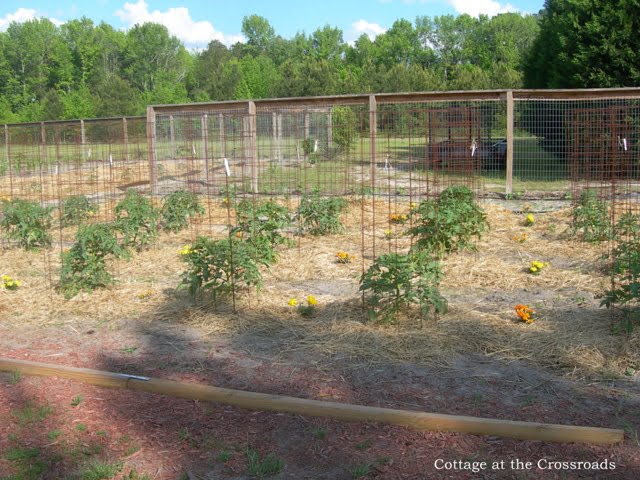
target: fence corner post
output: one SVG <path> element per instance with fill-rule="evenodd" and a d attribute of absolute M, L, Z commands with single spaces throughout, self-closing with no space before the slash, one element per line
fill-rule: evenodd
<path fill-rule="evenodd" d="M 513 192 L 513 172 L 514 152 L 513 148 L 514 142 L 514 106 L 513 91 L 509 89 L 506 93 L 506 111 L 507 115 L 506 122 L 507 123 L 506 128 L 506 177 L 505 194 L 510 196 Z"/>

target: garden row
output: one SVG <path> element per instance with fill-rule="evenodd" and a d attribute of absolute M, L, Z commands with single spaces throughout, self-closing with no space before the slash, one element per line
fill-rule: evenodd
<path fill-rule="evenodd" d="M 411 247 L 404 253 L 389 253 L 378 256 L 360 278 L 360 289 L 367 299 L 369 318 L 386 322 L 395 320 L 401 311 L 417 306 L 422 317 L 445 312 L 448 304 L 438 289 L 443 276 L 442 261 L 447 255 L 466 249 L 476 250 L 475 242 L 489 227 L 485 213 L 466 186 L 453 186 L 446 189 L 435 199 L 425 199 L 418 204 L 411 204 L 407 213 L 390 215 L 389 222 L 409 225 L 402 234 L 411 238 Z M 339 218 L 348 205 L 344 199 L 323 197 L 316 191 L 303 197 L 295 213 L 273 200 L 263 202 L 239 200 L 226 195 L 222 204 L 235 210 L 235 225 L 231 225 L 225 238 L 217 240 L 202 236 L 180 252 L 187 266 L 180 283 L 194 296 L 208 295 L 216 303 L 241 288 L 262 287 L 262 271 L 277 262 L 279 245 L 291 245 L 291 239 L 282 233 L 294 231 L 298 234 L 322 235 L 338 233 L 344 229 Z M 67 297 L 109 285 L 114 279 L 108 268 L 110 260 L 124 258 L 151 245 L 161 229 L 176 233 L 188 227 L 191 220 L 205 211 L 196 194 L 179 190 L 166 197 L 161 207 L 156 208 L 148 198 L 132 190 L 115 206 L 113 223 L 86 223 L 97 213 L 97 207 L 83 196 L 69 197 L 60 207 L 59 218 L 62 226 L 79 225 L 74 244 L 62 254 L 60 290 Z M 628 212 L 612 223 L 609 204 L 588 190 L 583 192 L 572 213 L 572 233 L 589 242 L 613 242 L 611 268 L 612 288 L 602 294 L 602 305 L 619 308 L 631 314 L 640 296 L 640 217 Z M 15 199 L 3 201 L 0 226 L 7 236 L 26 249 L 51 246 L 52 207 L 43 207 L 34 202 Z M 527 305 L 516 305 L 516 312 L 524 322 L 531 323 L 533 312 Z M 538 275 L 547 265 L 536 259 L 528 269 L 531 274 Z M 19 288 L 19 281 L 7 276 L 3 281 L 5 289 Z M 314 313 L 315 300 L 312 296 L 306 307 L 298 307 L 303 314 Z M 346 252 L 337 252 L 337 262 L 348 263 L 354 258 Z M 626 330 L 633 328 L 633 315 L 627 315 Z M 524 220 L 528 226 L 535 222 L 531 214 Z M 524 242 L 527 234 L 523 234 L 514 240 Z"/>

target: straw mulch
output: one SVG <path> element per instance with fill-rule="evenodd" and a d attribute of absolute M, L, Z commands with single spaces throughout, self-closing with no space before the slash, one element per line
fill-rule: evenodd
<path fill-rule="evenodd" d="M 67 300 L 53 289 L 58 276 L 59 250 L 30 254 L 9 246 L 0 251 L 0 273 L 8 274 L 25 282 L 16 292 L 0 291 L 0 315 L 27 334 L 39 327 L 66 324 L 73 328 L 96 323 L 130 319 L 149 322 L 186 322 L 211 335 L 230 335 L 244 348 L 326 364 L 345 361 L 360 366 L 412 362 L 447 368 L 458 355 L 479 354 L 504 362 L 523 361 L 535 366 L 559 370 L 575 377 L 603 378 L 622 374 L 627 367 L 640 364 L 640 336 L 637 332 L 628 337 L 612 334 L 610 313 L 600 308 L 597 296 L 609 286 L 602 256 L 604 248 L 583 243 L 568 236 L 569 210 L 537 214 L 534 226 L 524 227 L 524 215 L 486 204 L 491 229 L 478 244 L 478 251 L 450 255 L 445 261 L 445 278 L 440 288 L 451 304 L 447 314 L 421 321 L 414 312 L 406 312 L 396 325 L 378 325 L 365 322 L 367 317 L 358 288 L 358 279 L 377 254 L 408 249 L 411 240 L 401 234 L 406 227 L 389 224 L 388 214 L 408 210 L 408 205 L 351 201 L 350 210 L 345 215 L 346 232 L 321 238 L 296 237 L 293 248 L 281 250 L 279 262 L 264 273 L 264 288 L 259 292 L 244 291 L 236 296 L 236 313 L 228 304 L 215 307 L 191 300 L 178 286 L 184 266 L 177 251 L 194 238 L 194 230 L 175 235 L 163 234 L 154 248 L 113 265 L 118 281 L 113 287 Z M 292 297 L 303 304 L 307 295 L 314 295 L 319 301 L 316 314 L 309 319 L 287 304 Z M 521 302 L 536 309 L 534 324 L 519 323 L 513 307 Z M 550 264 L 539 276 L 533 276 L 527 271 L 532 259 Z M 353 263 L 339 265 L 334 254 L 342 250 L 356 256 Z M 524 243 L 515 242 L 514 235 L 528 234 Z M 199 225 L 197 234 L 207 233 Z"/>

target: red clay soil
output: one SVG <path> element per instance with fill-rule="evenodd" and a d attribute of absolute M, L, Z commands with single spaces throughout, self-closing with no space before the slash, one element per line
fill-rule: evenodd
<path fill-rule="evenodd" d="M 110 390 L 61 379 L 0 375 L 0 479 L 55 479 L 92 478 L 85 472 L 92 462 L 119 463 L 119 473 L 109 478 L 169 480 L 257 478 L 259 472 L 250 468 L 247 452 L 256 451 L 262 457 L 272 454 L 283 462 L 282 470 L 269 478 L 316 479 L 512 479 L 557 478 L 640 479 L 640 452 L 637 435 L 640 416 L 637 385 L 609 386 L 580 384 L 542 372 L 531 374 L 523 364 L 502 364 L 481 358 L 461 358 L 457 368 L 440 371 L 404 364 L 365 368 L 337 360 L 330 369 L 301 358 L 249 354 L 231 338 L 204 338 L 175 326 L 153 327 L 123 324 L 116 328 L 98 325 L 83 331 L 59 327 L 27 332 L 0 326 L 0 356 L 148 376 L 269 393 L 394 408 L 540 422 L 626 428 L 624 443 L 612 446 L 543 443 L 459 434 L 415 431 L 407 428 L 369 423 L 348 423 L 316 418 L 241 409 L 119 389 Z M 589 462 L 591 468 L 577 468 L 552 462 Z M 15 452 L 32 452 L 32 458 L 15 459 Z M 473 462 L 487 462 L 473 473 Z"/>

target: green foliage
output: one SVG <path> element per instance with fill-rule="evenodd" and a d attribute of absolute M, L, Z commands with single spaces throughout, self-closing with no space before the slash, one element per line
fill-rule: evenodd
<path fill-rule="evenodd" d="M 335 145 L 343 151 L 348 152 L 352 147 L 358 136 L 358 120 L 354 111 L 347 107 L 334 107 L 332 110 L 332 139 Z"/>
<path fill-rule="evenodd" d="M 412 250 L 431 252 L 440 257 L 445 254 L 465 249 L 475 250 L 475 245 L 472 241 L 475 237 L 479 238 L 488 228 L 488 224 L 485 213 L 476 202 L 472 191 L 465 186 L 451 186 L 444 190 L 436 201 L 428 199 L 422 201 L 410 214 L 413 225 L 407 232 L 416 240 Z"/>
<path fill-rule="evenodd" d="M 190 218 L 204 214 L 205 208 L 201 205 L 197 195 L 194 193 L 183 190 L 179 190 L 170 194 L 164 201 L 161 212 L 163 229 L 176 233 L 188 227 Z"/>
<path fill-rule="evenodd" d="M 418 305 L 423 318 L 428 316 L 431 312 L 444 314 L 447 310 L 447 301 L 439 292 L 438 287 L 442 274 L 439 262 L 431 257 L 425 252 L 404 254 L 392 253 L 379 256 L 360 279 L 360 291 L 364 292 L 369 306 L 369 319 L 385 322 L 393 321 L 401 310 L 412 305 Z"/>
<path fill-rule="evenodd" d="M 153 205 L 150 200 L 134 190 L 129 190 L 126 194 L 125 198 L 116 205 L 115 210 L 115 224 L 116 228 L 123 236 L 122 242 L 125 247 L 129 247 L 141 250 L 152 242 L 158 234 L 159 212 Z"/>
<path fill-rule="evenodd" d="M 302 199 L 298 211 L 300 218 L 302 230 L 313 235 L 322 235 L 338 233 L 343 230 L 343 226 L 340 220 L 340 213 L 347 208 L 347 202 L 343 198 L 335 197 L 322 198 L 318 190 L 316 190 L 311 194 L 305 194 Z"/>
<path fill-rule="evenodd" d="M 579 202 L 573 209 L 572 216 L 571 231 L 575 235 L 580 231 L 584 240 L 588 242 L 599 242 L 611 239 L 611 222 L 609 216 L 609 209 L 606 201 L 599 199 L 596 192 L 592 190 L 584 190 L 581 194 Z"/>
<path fill-rule="evenodd" d="M 109 259 L 124 258 L 128 257 L 128 251 L 119 244 L 115 235 L 113 226 L 106 224 L 95 224 L 93 225 L 83 225 L 79 227 L 74 245 L 62 255 L 62 263 L 60 288 L 67 298 L 73 297 L 83 290 L 90 292 L 97 288 L 105 287 L 113 282 L 113 278 L 107 269 L 107 263 Z"/>
<path fill-rule="evenodd" d="M 86 465 L 82 470 L 80 476 L 81 480 L 106 480 L 114 477 L 123 469 L 123 465 L 121 462 L 111 463 L 107 463 L 96 460 Z"/>
<path fill-rule="evenodd" d="M 52 223 L 52 207 L 43 207 L 36 202 L 16 198 L 12 200 L 2 202 L 2 218 L 0 221 L 0 226 L 7 234 L 10 239 L 17 240 L 20 246 L 28 250 L 33 250 L 39 247 L 46 247 L 51 245 L 52 238 L 48 231 Z"/>
<path fill-rule="evenodd" d="M 260 263 L 274 263 L 277 257 L 274 247 L 284 244 L 289 244 L 290 240 L 281 234 L 281 230 L 288 228 L 292 225 L 292 217 L 288 209 L 272 200 L 267 202 L 259 203 L 243 200 L 237 204 L 236 209 L 237 226 L 232 229 L 232 233 L 243 237 L 253 249 L 255 259 Z"/>
<path fill-rule="evenodd" d="M 269 453 L 263 457 L 256 451 L 251 448 L 247 448 L 246 454 L 248 463 L 248 471 L 250 475 L 262 478 L 278 474 L 284 467 L 284 461 L 276 457 L 274 453 Z"/>
<path fill-rule="evenodd" d="M 60 220 L 63 226 L 77 225 L 83 222 L 97 213 L 99 208 L 96 204 L 92 203 L 87 197 L 81 195 L 68 197 L 64 200 L 61 207 L 61 213 Z"/>
<path fill-rule="evenodd" d="M 239 286 L 243 284 L 247 287 L 254 286 L 261 289 L 262 283 L 262 277 L 249 245 L 245 242 L 234 237 L 215 241 L 205 237 L 199 237 L 196 241 L 182 257 L 188 263 L 188 268 L 182 277 L 182 284 L 187 286 L 190 294 L 194 296 L 208 292 L 216 303 L 221 295 L 236 293 Z"/>
<path fill-rule="evenodd" d="M 640 297 L 640 216 L 628 213 L 623 215 L 615 225 L 614 230 L 617 242 L 610 254 L 612 261 L 611 269 L 612 287 L 602 295 L 601 306 L 620 309 L 624 315 L 621 324 L 622 329 L 628 333 L 632 332 L 634 325 L 640 321 L 639 301 Z"/>
<path fill-rule="evenodd" d="M 628 87 L 637 86 L 640 78 L 640 52 L 636 33 L 639 27 L 638 4 L 636 0 L 621 0 L 614 2 L 603 0 L 547 0 L 540 16 L 540 32 L 526 59 L 525 76 L 527 88 L 587 88 Z"/>

